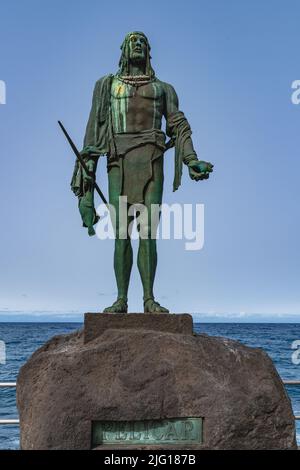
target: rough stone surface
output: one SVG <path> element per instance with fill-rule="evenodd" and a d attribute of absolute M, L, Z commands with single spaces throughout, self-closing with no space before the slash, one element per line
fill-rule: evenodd
<path fill-rule="evenodd" d="M 116 329 L 120 328 L 125 329 L 133 329 L 154 330 L 164 332 L 183 334 L 193 334 L 193 320 L 191 315 L 187 314 L 169 314 L 133 313 L 127 314 L 105 313 L 85 313 L 84 330 L 84 342 L 86 343 L 103 334 L 106 329 Z"/>
<path fill-rule="evenodd" d="M 17 384 L 17 402 L 20 415 L 21 449 L 91 449 L 91 420 L 132 420 L 159 419 L 177 417 L 204 417 L 203 445 L 198 448 L 223 449 L 296 449 L 294 422 L 290 401 L 270 358 L 261 350 L 247 347 L 238 342 L 227 339 L 193 334 L 178 334 L 160 331 L 137 329 L 122 329 L 119 322 L 119 329 L 105 329 L 101 335 L 85 344 L 83 332 L 55 337 L 34 353 L 20 371 Z M 183 447 L 189 449 L 196 447 Z"/>

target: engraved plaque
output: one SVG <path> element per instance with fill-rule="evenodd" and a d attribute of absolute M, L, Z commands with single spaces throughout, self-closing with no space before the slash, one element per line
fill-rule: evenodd
<path fill-rule="evenodd" d="M 159 420 L 127 421 L 96 421 L 92 422 L 92 447 L 103 445 L 110 445 L 114 444 L 127 445 L 167 445 L 202 444 L 202 438 L 203 418 L 174 418 Z"/>

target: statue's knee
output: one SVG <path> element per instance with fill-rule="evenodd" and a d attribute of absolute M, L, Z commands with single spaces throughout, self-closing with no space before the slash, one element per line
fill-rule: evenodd
<path fill-rule="evenodd" d="M 140 228 L 139 229 L 139 235 L 141 239 L 151 239 L 152 237 L 152 235 L 151 224 L 147 224 L 149 223 L 145 224 L 141 224 Z"/>
<path fill-rule="evenodd" d="M 128 227 L 126 226 L 120 225 L 115 228 L 115 238 L 118 239 L 124 240 L 129 239 L 128 231 Z"/>

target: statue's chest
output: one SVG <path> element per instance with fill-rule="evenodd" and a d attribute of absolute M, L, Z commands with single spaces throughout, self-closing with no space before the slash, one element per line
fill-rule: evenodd
<path fill-rule="evenodd" d="M 137 87 L 119 81 L 115 81 L 112 85 L 111 94 L 112 101 L 125 100 L 137 99 L 140 101 L 146 100 L 157 101 L 163 101 L 163 92 L 162 87 L 158 84 L 154 82 L 144 85 Z"/>

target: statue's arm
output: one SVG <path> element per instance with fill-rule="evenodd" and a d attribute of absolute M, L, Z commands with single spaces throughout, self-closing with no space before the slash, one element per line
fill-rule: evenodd
<path fill-rule="evenodd" d="M 99 133 L 98 119 L 97 118 L 99 110 L 101 85 L 105 76 L 96 82 L 93 93 L 91 107 L 84 137 L 83 148 L 80 152 L 89 170 L 90 175 L 86 174 L 86 173 L 77 160 L 76 160 L 71 183 L 72 191 L 78 196 L 82 196 L 84 190 L 91 186 L 96 172 L 98 159 L 100 154 L 99 149 L 97 149 L 97 144 Z"/>
<path fill-rule="evenodd" d="M 84 138 L 83 147 L 81 154 L 84 158 L 90 171 L 91 172 L 95 173 L 99 156 L 99 154 L 95 148 L 97 140 L 97 129 L 98 125 L 97 121 L 97 117 L 99 106 L 99 92 L 101 85 L 101 79 L 96 82 L 94 87 L 92 99 L 92 103 L 87 124 Z"/>
<path fill-rule="evenodd" d="M 199 180 L 200 179 L 206 179 L 209 177 L 209 173 L 213 171 L 213 165 L 208 162 L 198 160 L 191 136 L 192 132 L 189 124 L 183 112 L 179 111 L 179 102 L 177 94 L 174 88 L 169 84 L 164 83 L 165 97 L 164 115 L 166 119 L 167 126 L 166 131 L 167 135 L 172 139 L 179 150 L 178 150 L 181 154 L 179 159 L 188 166 L 189 172 L 191 179 Z"/>
<path fill-rule="evenodd" d="M 198 160 L 196 152 L 194 148 L 193 143 L 191 136 L 191 130 L 188 122 L 186 118 L 183 113 L 179 109 L 179 101 L 178 96 L 175 90 L 172 85 L 166 83 L 164 84 L 165 92 L 165 109 L 164 116 L 166 120 L 166 131 L 167 135 L 176 141 L 177 132 L 179 128 L 183 128 L 185 131 L 185 136 L 183 150 L 183 161 L 186 165 L 190 160 Z"/>
<path fill-rule="evenodd" d="M 99 134 L 99 112 L 101 101 L 101 92 L 106 76 L 98 80 L 95 85 L 92 98 L 92 102 L 84 139 L 83 146 L 82 154 L 99 155 L 99 150 L 97 146 Z"/>

